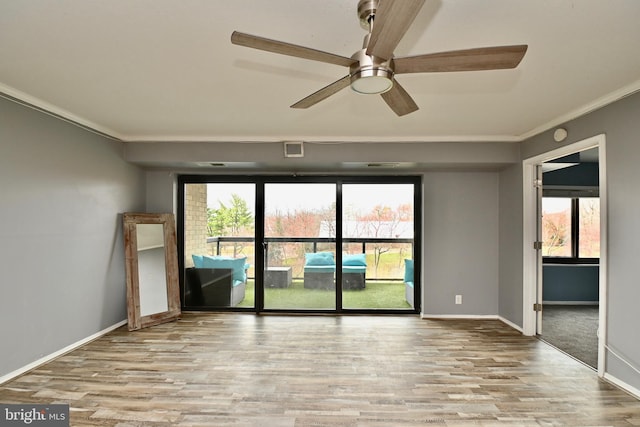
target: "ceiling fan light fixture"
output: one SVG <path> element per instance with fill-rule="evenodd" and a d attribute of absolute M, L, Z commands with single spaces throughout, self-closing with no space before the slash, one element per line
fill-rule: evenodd
<path fill-rule="evenodd" d="M 384 69 L 369 69 L 367 70 L 362 70 L 351 76 L 351 87 L 353 91 L 362 94 L 379 94 L 389 91 L 393 86 L 392 73 Z"/>
<path fill-rule="evenodd" d="M 358 51 L 351 57 L 354 61 L 350 68 L 350 82 L 352 90 L 358 93 L 365 94 L 380 94 L 388 91 L 393 87 L 394 65 L 392 60 L 387 60 L 366 54 L 366 48 Z M 365 45 L 368 39 L 365 36 Z"/>

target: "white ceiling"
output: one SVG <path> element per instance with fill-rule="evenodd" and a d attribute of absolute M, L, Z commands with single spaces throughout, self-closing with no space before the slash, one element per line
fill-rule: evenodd
<path fill-rule="evenodd" d="M 377 95 L 357 95 L 348 88 L 306 110 L 289 109 L 289 105 L 349 73 L 346 68 L 231 45 L 230 34 L 235 30 L 348 56 L 360 48 L 365 34 L 356 15 L 357 0 L 100 0 L 4 0 L 0 2 L 0 92 L 126 141 L 278 141 L 282 140 L 339 141 L 518 141 L 640 89 L 640 0 L 428 0 L 394 54 L 401 56 L 496 45 L 526 44 L 530 47 L 519 67 L 513 70 L 399 75 L 397 79 L 412 96 L 421 110 L 398 118 Z"/>

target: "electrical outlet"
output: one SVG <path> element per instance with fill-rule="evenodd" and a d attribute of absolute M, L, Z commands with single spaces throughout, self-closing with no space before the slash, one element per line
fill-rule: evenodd
<path fill-rule="evenodd" d="M 459 305 L 462 304 L 462 295 L 456 295 L 455 298 L 455 304 Z"/>

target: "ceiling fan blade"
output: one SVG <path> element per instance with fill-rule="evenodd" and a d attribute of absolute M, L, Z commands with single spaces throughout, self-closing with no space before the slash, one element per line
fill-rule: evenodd
<path fill-rule="evenodd" d="M 366 53 L 386 60 L 391 58 L 396 47 L 404 35 L 424 4 L 425 0 L 380 0 L 374 19 L 372 30 Z"/>
<path fill-rule="evenodd" d="M 233 44 L 285 55 L 348 67 L 355 62 L 353 59 L 337 55 L 314 49 L 288 43 L 234 31 L 231 36 L 231 41 Z"/>
<path fill-rule="evenodd" d="M 303 99 L 292 105 L 291 104 L 291 108 L 308 108 L 325 99 L 341 90 L 350 85 L 350 75 L 347 75 L 310 95 Z"/>
<path fill-rule="evenodd" d="M 415 102 L 402 86 L 394 78 L 393 87 L 388 91 L 381 94 L 381 96 L 391 109 L 400 117 L 418 110 L 419 108 Z"/>
<path fill-rule="evenodd" d="M 487 70 L 515 68 L 520 62 L 524 56 L 527 50 L 528 45 L 515 45 L 511 46 L 488 47 L 437 53 L 405 57 L 394 58 L 395 74 L 426 72 L 442 72 Z"/>

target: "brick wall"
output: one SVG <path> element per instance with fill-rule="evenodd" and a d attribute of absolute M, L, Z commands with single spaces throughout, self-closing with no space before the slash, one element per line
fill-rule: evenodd
<path fill-rule="evenodd" d="M 193 267 L 191 254 L 208 254 L 208 248 L 206 243 L 207 233 L 207 184 L 187 184 L 185 188 L 185 215 L 184 232 L 185 240 L 184 244 L 185 252 L 185 267 Z"/>

